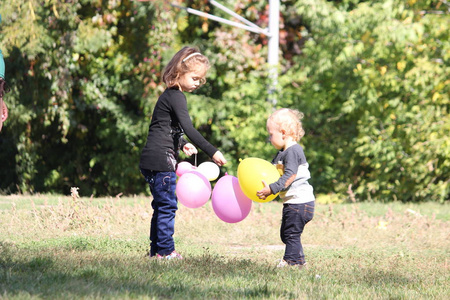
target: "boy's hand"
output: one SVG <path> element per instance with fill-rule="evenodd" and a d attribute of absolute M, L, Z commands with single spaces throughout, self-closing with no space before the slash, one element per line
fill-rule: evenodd
<path fill-rule="evenodd" d="M 265 187 L 256 193 L 259 198 L 263 200 L 267 198 L 268 196 L 272 194 L 272 192 L 268 184 L 263 180 L 262 182 L 264 186 Z"/>
<path fill-rule="evenodd" d="M 183 149 L 182 149 L 185 154 L 189 156 L 191 156 L 193 154 L 197 154 L 198 152 L 196 148 L 193 144 L 189 143 L 188 143 L 184 145 Z"/>
<path fill-rule="evenodd" d="M 215 163 L 219 166 L 222 166 L 227 163 L 227 161 L 223 155 L 220 151 L 217 151 L 213 156 L 212 158 Z"/>

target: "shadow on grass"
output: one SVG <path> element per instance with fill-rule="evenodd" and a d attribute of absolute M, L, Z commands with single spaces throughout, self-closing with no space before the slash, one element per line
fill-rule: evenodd
<path fill-rule="evenodd" d="M 293 292 L 284 290 L 277 282 L 274 269 L 248 260 L 226 259 L 206 253 L 201 256 L 189 258 L 182 261 L 162 261 L 134 256 L 109 255 L 105 257 L 100 253 L 77 252 L 55 249 L 45 249 L 40 251 L 17 248 L 13 245 L 0 242 L 0 295 L 6 298 L 20 298 L 26 296 L 48 299 L 81 298 L 96 298 L 100 297 L 115 298 L 147 298 L 196 299 L 277 298 L 297 298 Z"/>

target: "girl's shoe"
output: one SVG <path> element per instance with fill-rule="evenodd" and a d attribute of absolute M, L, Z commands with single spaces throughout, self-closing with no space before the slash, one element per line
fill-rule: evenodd
<path fill-rule="evenodd" d="M 174 250 L 171 254 L 164 256 L 163 256 L 159 254 L 156 255 L 156 258 L 159 259 L 167 260 L 176 259 L 180 259 L 180 260 L 184 258 L 180 255 L 180 254 L 175 251 Z"/>
<path fill-rule="evenodd" d="M 299 264 L 291 265 L 283 259 L 281 259 L 277 266 L 278 268 L 289 267 L 296 267 L 300 269 L 306 268 L 306 262 L 303 264 Z"/>

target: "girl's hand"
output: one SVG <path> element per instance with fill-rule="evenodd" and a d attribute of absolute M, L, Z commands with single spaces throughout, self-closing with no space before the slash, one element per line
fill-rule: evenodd
<path fill-rule="evenodd" d="M 219 166 L 222 166 L 227 163 L 227 161 L 223 155 L 220 151 L 217 151 L 213 156 L 212 158 L 215 163 Z"/>
<path fill-rule="evenodd" d="M 262 182 L 264 186 L 264 188 L 256 193 L 259 198 L 263 200 L 267 198 L 268 196 L 272 194 L 272 192 L 268 184 L 263 180 Z"/>
<path fill-rule="evenodd" d="M 185 154 L 189 156 L 191 156 L 193 154 L 197 154 L 198 152 L 196 148 L 193 144 L 189 143 L 188 143 L 184 145 L 183 149 L 182 149 Z"/>

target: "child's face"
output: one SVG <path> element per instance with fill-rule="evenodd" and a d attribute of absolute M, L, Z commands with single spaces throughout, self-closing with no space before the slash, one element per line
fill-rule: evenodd
<path fill-rule="evenodd" d="M 181 91 L 187 92 L 191 92 L 200 87 L 201 83 L 201 79 L 205 77 L 206 73 L 206 68 L 202 67 L 193 71 L 186 73 L 180 77 L 178 81 L 178 85 Z"/>
<path fill-rule="evenodd" d="M 278 126 L 272 121 L 268 121 L 267 124 L 267 130 L 269 134 L 269 138 L 271 143 L 277 150 L 284 149 L 285 145 L 284 133 L 280 130 Z"/>

